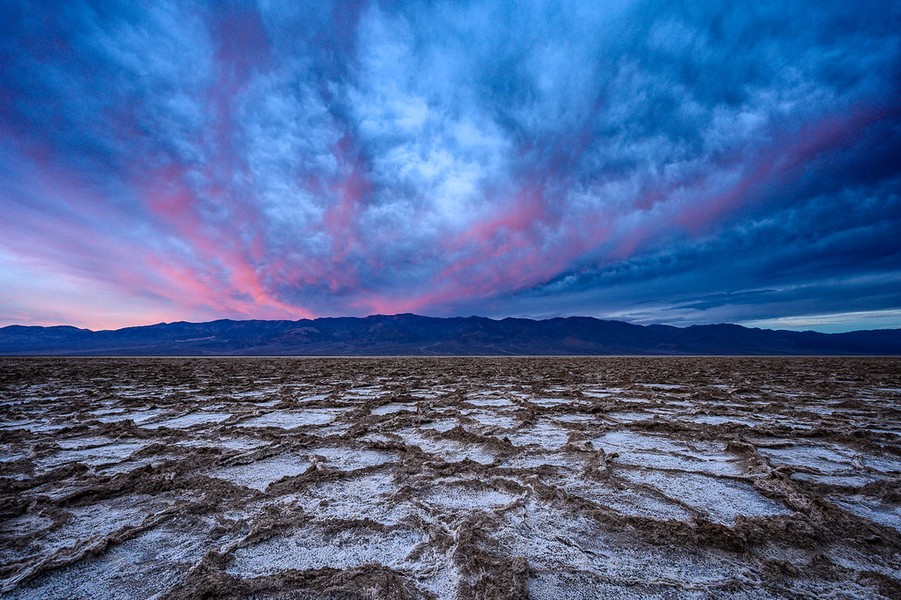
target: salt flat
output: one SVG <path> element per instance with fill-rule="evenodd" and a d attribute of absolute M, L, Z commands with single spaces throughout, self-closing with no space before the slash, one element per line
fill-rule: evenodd
<path fill-rule="evenodd" d="M 572 358 L 0 359 L 0 595 L 12 598 L 128 597 L 379 598 L 663 598 L 901 597 L 901 359 L 821 358 Z"/>

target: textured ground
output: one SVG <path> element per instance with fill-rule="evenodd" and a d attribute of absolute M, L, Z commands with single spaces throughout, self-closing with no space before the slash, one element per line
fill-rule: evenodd
<path fill-rule="evenodd" d="M 0 359 L 0 588 L 3 596 L 28 598 L 167 597 L 342 598 L 901 597 L 901 359 L 787 358 L 459 358 L 289 359 Z"/>

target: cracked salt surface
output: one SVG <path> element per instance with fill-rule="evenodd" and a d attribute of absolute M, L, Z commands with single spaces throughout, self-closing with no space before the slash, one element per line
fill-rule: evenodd
<path fill-rule="evenodd" d="M 667 390 L 680 390 L 683 386 L 679 384 L 653 383 L 635 383 L 636 386 L 648 388 L 652 389 Z"/>
<path fill-rule="evenodd" d="M 622 388 L 584 388 L 580 390 L 582 395 L 591 398 L 606 398 L 612 395 L 620 394 L 626 391 Z"/>
<path fill-rule="evenodd" d="M 306 432 L 310 435 L 322 438 L 327 438 L 333 436 L 341 436 L 347 433 L 351 429 L 351 424 L 347 423 L 341 424 L 333 424 L 312 429 Z"/>
<path fill-rule="evenodd" d="M 744 471 L 738 459 L 725 451 L 725 445 L 720 443 L 696 442 L 690 445 L 686 443 L 661 436 L 627 431 L 619 431 L 605 434 L 591 440 L 594 446 L 605 451 L 608 455 L 617 454 L 614 460 L 619 463 L 658 469 L 694 471 L 718 475 L 740 475 Z"/>
<path fill-rule="evenodd" d="M 108 477 L 123 473 L 129 473 L 147 466 L 157 467 L 173 457 L 170 455 L 157 455 L 136 459 L 131 459 L 107 465 L 97 466 L 98 474 Z"/>
<path fill-rule="evenodd" d="M 498 427 L 504 429 L 510 429 L 514 427 L 519 423 L 518 420 L 506 415 L 483 411 L 463 410 L 461 414 L 478 422 L 481 426 Z"/>
<path fill-rule="evenodd" d="M 664 497 L 659 497 L 644 490 L 623 486 L 616 486 L 605 482 L 580 480 L 571 481 L 562 481 L 559 486 L 570 494 L 578 496 L 595 504 L 621 514 L 629 516 L 650 518 L 660 520 L 672 520 L 688 522 L 694 515 L 675 502 Z"/>
<path fill-rule="evenodd" d="M 600 422 L 601 418 L 591 414 L 568 414 L 558 415 L 554 414 L 552 419 L 557 422 L 576 424 L 584 424 Z"/>
<path fill-rule="evenodd" d="M 508 597 L 522 588 L 531 598 L 658 597 L 893 597 L 901 582 L 898 510 L 893 485 L 901 472 L 898 438 L 879 432 L 901 430 L 901 407 L 875 388 L 901 388 L 895 359 L 582 359 L 230 359 L 0 360 L 1 481 L 0 590 L 11 597 L 205 597 L 233 593 L 265 597 L 367 597 L 384 600 L 406 593 L 443 598 Z M 634 383 L 660 381 L 681 389 Z M 199 424 L 208 414 L 226 417 Z M 754 423 L 754 431 L 730 427 Z M 51 428 L 30 434 L 35 424 Z"/>
<path fill-rule="evenodd" d="M 480 407 L 506 407 L 513 406 L 513 402 L 506 398 L 500 397 L 470 397 L 465 400 L 466 403 Z"/>
<path fill-rule="evenodd" d="M 832 501 L 841 508 L 864 519 L 889 527 L 901 532 L 901 507 L 885 504 L 877 499 L 858 494 L 844 497 L 831 497 Z"/>
<path fill-rule="evenodd" d="M 737 566 L 718 552 L 683 552 L 675 554 L 662 548 L 646 547 L 621 537 L 614 537 L 591 519 L 567 513 L 543 503 L 527 502 L 522 510 L 515 510 L 506 514 L 494 538 L 500 547 L 508 548 L 514 555 L 529 556 L 530 577 L 528 587 L 530 598 L 580 597 L 585 588 L 555 589 L 550 582 L 559 582 L 560 574 L 585 574 L 593 584 L 606 584 L 620 592 L 617 596 L 630 597 L 629 590 L 637 583 L 660 580 L 678 582 L 685 586 L 698 585 L 710 586 L 730 579 Z"/>
<path fill-rule="evenodd" d="M 738 516 L 761 517 L 768 517 L 791 514 L 781 503 L 762 496 L 752 485 L 744 482 L 694 473 L 620 470 L 616 474 L 629 482 L 650 486 L 657 489 L 671 499 L 679 501 L 697 510 L 706 517 L 714 521 L 729 525 L 733 524 Z"/>
<path fill-rule="evenodd" d="M 113 423 L 128 420 L 132 420 L 136 424 L 140 425 L 158 417 L 166 413 L 161 409 L 145 409 L 113 414 L 98 417 L 98 421 L 105 423 Z"/>
<path fill-rule="evenodd" d="M 114 442 L 114 440 L 105 436 L 90 436 L 88 437 L 66 438 L 56 440 L 56 445 L 65 450 L 76 450 L 100 446 L 110 444 Z"/>
<path fill-rule="evenodd" d="M 581 403 L 577 400 L 566 398 L 539 397 L 537 398 L 531 398 L 527 401 L 541 407 L 554 407 L 566 405 L 573 405 Z"/>
<path fill-rule="evenodd" d="M 325 466 L 343 471 L 350 471 L 377 466 L 396 461 L 397 457 L 395 453 L 374 450 L 333 447 L 325 447 L 321 448 L 315 448 L 309 451 L 310 455 L 325 458 Z"/>
<path fill-rule="evenodd" d="M 39 461 L 39 466 L 43 469 L 49 469 L 72 463 L 81 463 L 93 467 L 120 462 L 127 459 L 133 454 L 149 445 L 146 441 L 134 441 L 132 442 L 121 442 L 73 450 L 64 450 Z"/>
<path fill-rule="evenodd" d="M 428 537 L 425 533 L 411 529 L 401 528 L 384 531 L 364 526 L 358 526 L 353 529 L 331 532 L 315 527 L 305 528 L 286 535 L 279 535 L 255 545 L 236 549 L 232 564 L 226 569 L 227 573 L 244 577 L 254 577 L 268 575 L 289 569 L 303 570 L 328 568 L 339 569 L 348 569 L 370 564 L 377 564 L 394 569 L 411 569 L 416 563 L 408 558 L 416 546 L 427 541 Z"/>
<path fill-rule="evenodd" d="M 568 431 L 548 420 L 541 420 L 531 427 L 504 434 L 514 446 L 538 445 L 549 450 L 554 450 L 559 448 L 566 444 L 568 440 Z"/>
<path fill-rule="evenodd" d="M 294 454 L 284 454 L 258 460 L 250 463 L 221 467 L 210 472 L 210 476 L 227 480 L 239 485 L 261 491 L 265 491 L 271 484 L 284 478 L 296 476 L 306 472 L 312 464 L 306 457 Z"/>
<path fill-rule="evenodd" d="M 547 465 L 553 467 L 559 467 L 575 471 L 584 468 L 585 462 L 571 454 L 567 454 L 560 452 L 532 451 L 527 450 L 522 453 L 512 457 L 508 458 L 501 462 L 500 466 L 504 468 L 513 469 L 533 469 Z"/>
<path fill-rule="evenodd" d="M 175 501 L 170 498 L 137 494 L 129 497 L 128 502 L 123 502 L 119 499 L 102 500 L 88 506 L 77 506 L 68 508 L 69 520 L 59 528 L 48 531 L 41 540 L 42 552 L 73 548 L 87 540 L 99 540 L 108 535 L 124 528 L 140 525 L 146 518 L 172 505 Z"/>
<path fill-rule="evenodd" d="M 392 414 L 400 412 L 415 412 L 418 407 L 414 404 L 407 404 L 393 403 L 376 407 L 371 410 L 371 414 L 379 416 L 384 415 Z"/>
<path fill-rule="evenodd" d="M 371 520 L 384 525 L 396 525 L 416 510 L 414 506 L 407 502 L 392 501 L 392 495 L 399 490 L 392 473 L 379 472 L 331 481 L 318 482 L 310 485 L 304 491 L 290 496 L 287 500 L 294 503 L 306 513 L 320 520 L 341 519 Z"/>
<path fill-rule="evenodd" d="M 762 424 L 765 421 L 732 416 L 710 415 L 694 415 L 681 418 L 683 420 L 695 423 L 714 425 L 733 424 L 737 424 L 752 427 Z"/>
<path fill-rule="evenodd" d="M 33 433 L 46 433 L 58 431 L 73 426 L 77 422 L 70 420 L 65 420 L 57 419 L 49 420 L 38 417 L 34 419 L 15 422 L 4 424 L 9 428 L 19 428 L 27 430 Z"/>
<path fill-rule="evenodd" d="M 9 564 L 21 561 L 25 556 L 41 554 L 41 546 L 35 544 L 35 540 L 40 540 L 45 534 L 44 532 L 54 524 L 53 519 L 39 514 L 26 514 L 0 521 L 0 564 Z M 28 540 L 24 549 L 16 546 L 16 541 Z"/>
<path fill-rule="evenodd" d="M 659 416 L 658 414 L 649 412 L 611 412 L 604 415 L 620 422 L 627 423 L 652 420 L 654 417 Z"/>
<path fill-rule="evenodd" d="M 787 466 L 818 471 L 822 473 L 837 473 L 854 469 L 854 452 L 848 448 L 840 448 L 833 446 L 816 444 L 818 445 L 792 445 L 787 447 L 773 448 L 759 447 L 758 452 L 776 466 Z"/>
<path fill-rule="evenodd" d="M 456 419 L 442 419 L 423 424 L 418 427 L 421 429 L 432 430 L 442 432 L 446 432 L 459 425 L 459 421 Z"/>
<path fill-rule="evenodd" d="M 377 398 L 386 393 L 384 389 L 376 387 L 369 387 L 367 388 L 353 388 L 348 390 L 341 395 L 343 399 L 356 400 L 368 400 Z"/>
<path fill-rule="evenodd" d="M 238 423 L 238 427 L 273 427 L 285 429 L 294 429 L 304 426 L 311 426 L 326 425 L 330 423 L 348 409 L 333 409 L 308 409 L 301 411 L 273 411 L 254 417 L 246 419 Z"/>
<path fill-rule="evenodd" d="M 185 579 L 187 568 L 200 561 L 211 541 L 204 536 L 163 525 L 111 547 L 105 554 L 50 572 L 27 584 L 19 597 L 40 599 L 51 598 L 125 598 L 158 597 Z"/>
<path fill-rule="evenodd" d="M 435 506 L 456 511 L 461 510 L 471 511 L 476 510 L 486 510 L 490 511 L 508 505 L 518 497 L 512 494 L 484 487 L 476 482 L 467 482 L 450 485 L 440 485 L 433 488 L 423 497 L 424 501 Z"/>
<path fill-rule="evenodd" d="M 214 439 L 201 439 L 183 440 L 176 442 L 178 446 L 196 447 L 223 448 L 229 450 L 245 451 L 262 447 L 268 445 L 268 442 L 261 440 L 249 438 L 239 438 L 221 437 Z"/>
<path fill-rule="evenodd" d="M 163 427 L 179 429 L 189 428 L 196 425 L 218 423 L 231 417 L 231 413 L 201 412 L 193 412 L 182 416 L 151 423 L 143 424 L 142 427 L 150 429 L 155 429 Z"/>
<path fill-rule="evenodd" d="M 439 456 L 447 462 L 460 462 L 467 459 L 482 464 L 490 464 L 494 462 L 496 456 L 487 450 L 474 444 L 467 445 L 455 440 L 429 437 L 414 430 L 396 432 L 406 444 L 418 447 L 425 453 Z"/>
<path fill-rule="evenodd" d="M 799 481 L 832 486 L 847 487 L 861 487 L 880 480 L 878 478 L 868 474 L 859 474 L 841 475 L 810 473 L 803 472 L 798 472 L 792 473 L 790 477 L 793 481 Z"/>

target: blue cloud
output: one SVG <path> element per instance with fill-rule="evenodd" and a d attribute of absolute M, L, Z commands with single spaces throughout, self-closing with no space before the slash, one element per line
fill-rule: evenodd
<path fill-rule="evenodd" d="M 899 298 L 883 288 L 898 281 L 899 155 L 901 151 L 901 7 L 887 2 L 875 11 L 833 1 L 721 6 L 703 2 L 620 1 L 596 4 L 547 2 L 225 2 L 164 1 L 149 6 L 72 0 L 54 5 L 7 1 L 0 10 L 0 200 L 6 218 L 0 225 L 0 265 L 20 274 L 31 263 L 43 289 L 57 285 L 80 299 L 70 312 L 72 323 L 112 296 L 118 297 L 117 324 L 143 322 L 147 315 L 192 318 L 358 314 L 412 310 L 429 314 L 590 314 L 689 323 L 897 309 Z M 67 313 L 50 300 L 35 302 L 34 322 Z M 12 296 L 0 313 L 21 315 L 24 287 Z M 141 297 L 132 314 L 124 304 Z"/>

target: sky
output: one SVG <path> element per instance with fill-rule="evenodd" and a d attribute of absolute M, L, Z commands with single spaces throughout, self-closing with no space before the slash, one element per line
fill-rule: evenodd
<path fill-rule="evenodd" d="M 67 324 L 97 329 L 182 320 L 307 318 L 412 312 L 432 316 L 547 317 L 579 315 L 678 325 L 731 322 L 761 327 L 830 331 L 901 326 L 901 3 L 894 1 L 678 2 L 660 1 L 425 1 L 93 2 L 0 2 L 0 324 Z"/>

